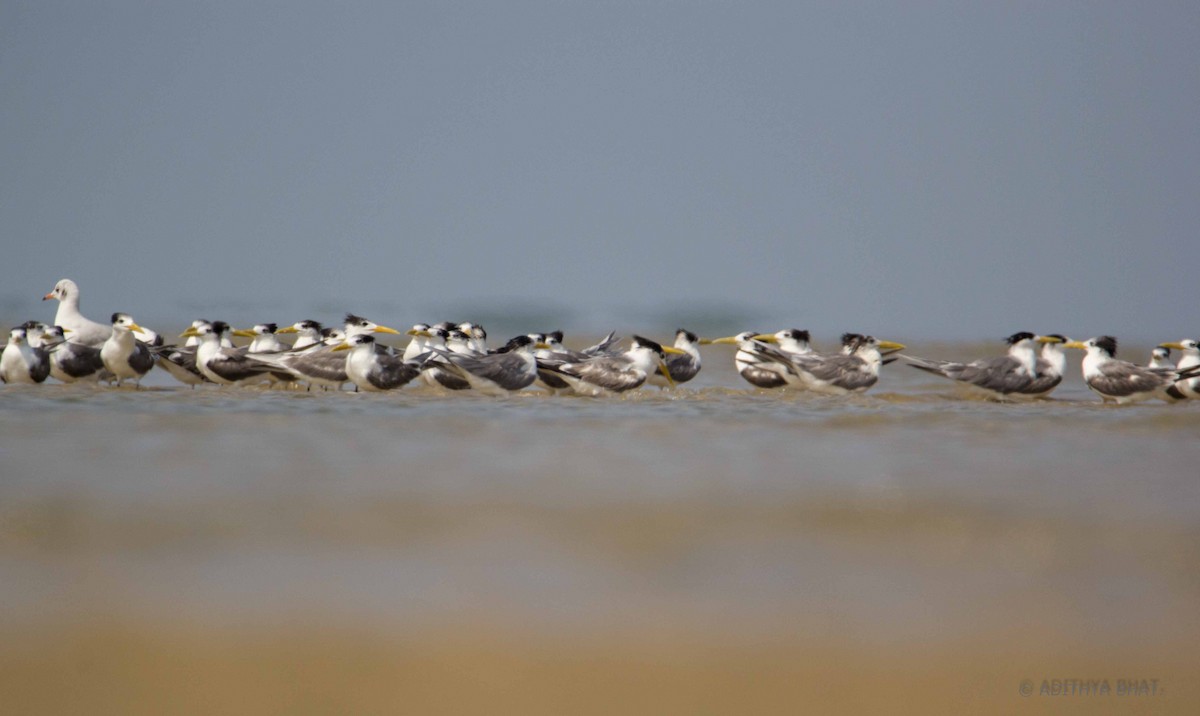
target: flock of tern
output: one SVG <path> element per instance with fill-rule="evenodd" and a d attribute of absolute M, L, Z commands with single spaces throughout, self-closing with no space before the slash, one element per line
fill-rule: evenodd
<path fill-rule="evenodd" d="M 535 386 L 547 391 L 591 395 L 622 393 L 648 384 L 670 387 L 692 380 L 701 369 L 701 344 L 735 345 L 734 366 L 741 377 L 757 388 L 792 387 L 827 394 L 862 393 L 878 383 L 881 367 L 902 358 L 915 368 L 945 378 L 994 400 L 1046 398 L 1063 380 L 1067 347 L 1085 351 L 1081 367 L 1086 385 L 1106 402 L 1126 403 L 1155 398 L 1170 402 L 1200 398 L 1200 351 L 1194 338 L 1159 345 L 1146 367 L 1117 359 L 1117 342 L 1109 335 L 1076 342 L 1060 334 L 1015 333 L 1007 338 L 1008 350 L 1003 356 L 967 362 L 932 360 L 903 354 L 904 345 L 856 333 L 843 334 L 838 354 L 820 354 L 811 347 L 809 331 L 789 329 L 770 334 L 748 331 L 710 341 L 680 328 L 671 347 L 637 335 L 623 349 L 613 333 L 597 344 L 579 351 L 565 348 L 561 331 L 514 336 L 500 348 L 488 349 L 485 329 L 474 323 L 417 324 L 405 332 L 411 339 L 402 351 L 377 343 L 375 336 L 401 332 L 350 313 L 340 328 L 326 328 L 312 320 L 281 327 L 269 322 L 239 331 L 220 321 L 195 320 L 180 336 L 182 344 L 169 344 L 125 313 L 114 313 L 107 324 L 88 319 L 79 311 L 79 287 L 64 278 L 43 299 L 59 301 L 53 325 L 31 320 L 11 330 L 0 358 L 0 377 L 7 383 L 40 383 L 51 377 L 63 382 L 94 381 L 137 384 L 156 365 L 184 384 L 249 385 L 340 389 L 348 383 L 363 391 L 387 391 L 418 381 L 450 391 L 469 390 L 501 395 Z M 248 346 L 234 346 L 233 336 L 250 339 Z M 1171 349 L 1181 353 L 1178 364 L 1169 363 Z M 290 345 L 280 340 L 279 334 L 296 334 Z"/>

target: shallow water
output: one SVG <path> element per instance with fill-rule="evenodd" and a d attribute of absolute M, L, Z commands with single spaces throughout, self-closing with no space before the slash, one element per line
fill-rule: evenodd
<path fill-rule="evenodd" d="M 120 712 L 211 711 L 390 712 L 400 698 L 414 711 L 573 712 L 707 712 L 792 710 L 794 704 L 921 713 L 943 710 L 1105 713 L 1137 708 L 1188 713 L 1200 702 L 1200 469 L 1200 404 L 1103 407 L 1081 385 L 1076 364 L 1054 400 L 1012 406 L 964 398 L 943 382 L 894 364 L 868 395 L 840 398 L 747 390 L 728 364 L 732 351 L 713 348 L 699 379 L 675 392 L 651 390 L 616 399 L 551 397 L 532 392 L 501 399 L 409 388 L 392 394 L 310 393 L 176 387 L 162 374 L 137 391 L 55 385 L 0 388 L 0 689 L 26 712 L 81 712 L 99 704 Z M 1021 679 L 1129 679 L 1158 679 L 1163 692 L 1146 698 L 1019 696 Z M 972 354 L 978 346 L 924 347 L 921 355 Z M 307 698 L 288 701 L 301 679 Z M 78 688 L 57 690 L 66 673 Z"/>

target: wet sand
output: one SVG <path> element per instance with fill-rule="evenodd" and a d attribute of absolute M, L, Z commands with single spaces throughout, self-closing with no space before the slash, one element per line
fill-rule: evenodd
<path fill-rule="evenodd" d="M 943 384 L 892 366 L 875 392 L 848 400 L 747 392 L 717 356 L 693 388 L 613 400 L 442 396 L 422 388 L 393 395 L 295 394 L 160 387 L 134 392 L 56 386 L 0 389 L 0 695 L 12 713 L 685 713 L 867 711 L 894 713 L 1195 713 L 1200 699 L 1200 501 L 1200 405 L 1102 407 L 1080 385 L 1075 365 L 1060 400 L 1028 406 L 963 400 Z M 1107 680 L 1111 693 L 1041 694 L 1041 688 L 1072 679 Z M 1158 679 L 1154 695 L 1117 695 L 1118 680 Z"/>

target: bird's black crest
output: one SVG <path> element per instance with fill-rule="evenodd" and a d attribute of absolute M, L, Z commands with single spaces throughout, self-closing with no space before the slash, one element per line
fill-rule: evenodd
<path fill-rule="evenodd" d="M 323 330 L 323 326 L 320 322 L 313 320 L 304 320 L 299 323 L 300 326 L 305 329 L 311 329 L 319 332 Z"/>
<path fill-rule="evenodd" d="M 369 334 L 357 334 L 351 337 L 353 342 L 356 344 L 367 344 L 374 343 L 375 339 L 373 335 Z"/>
<path fill-rule="evenodd" d="M 368 322 L 365 318 L 349 313 L 345 315 L 344 323 L 348 325 L 366 325 Z"/>
<path fill-rule="evenodd" d="M 563 341 L 564 335 L 563 331 L 559 330 L 556 330 L 546 334 L 547 338 L 561 343 Z"/>
<path fill-rule="evenodd" d="M 650 349 L 661 355 L 665 355 L 661 344 L 647 338 L 636 335 L 633 336 L 633 341 L 642 346 Z"/>
<path fill-rule="evenodd" d="M 1064 343 L 1068 341 L 1068 340 L 1064 335 L 1060 334 L 1045 334 L 1045 337 L 1057 339 L 1059 341 Z"/>
<path fill-rule="evenodd" d="M 113 313 L 110 320 L 111 323 L 114 323 L 118 321 L 122 314 L 120 313 Z"/>
<path fill-rule="evenodd" d="M 1006 338 L 1005 342 L 1010 345 L 1014 345 L 1023 340 L 1031 340 L 1035 339 L 1035 335 L 1029 332 L 1017 332 Z"/>
<path fill-rule="evenodd" d="M 527 335 L 518 335 L 509 340 L 506 345 L 510 349 L 531 345 L 535 342 Z"/>
<path fill-rule="evenodd" d="M 801 329 L 789 329 L 783 333 L 796 341 L 808 342 L 811 340 L 809 331 Z"/>
<path fill-rule="evenodd" d="M 1095 339 L 1095 344 L 1109 355 L 1111 356 L 1115 356 L 1117 352 L 1117 339 L 1112 336 L 1101 336 Z"/>
<path fill-rule="evenodd" d="M 323 337 L 327 338 L 331 336 L 335 328 L 331 327 L 320 328 L 320 333 Z"/>
<path fill-rule="evenodd" d="M 222 321 L 216 321 L 211 323 L 212 328 L 215 333 L 219 335 L 224 333 L 229 330 L 229 326 L 226 322 Z"/>
<path fill-rule="evenodd" d="M 699 337 L 692 332 L 682 328 L 678 328 L 676 332 L 676 336 L 683 335 L 691 343 L 695 343 L 699 341 Z"/>
<path fill-rule="evenodd" d="M 264 323 L 266 324 L 261 324 L 266 333 L 272 334 L 276 333 L 277 329 L 277 323 Z"/>
<path fill-rule="evenodd" d="M 841 342 L 843 346 L 849 346 L 854 345 L 862 341 L 865 337 L 861 334 L 855 333 L 844 333 L 841 337 Z"/>

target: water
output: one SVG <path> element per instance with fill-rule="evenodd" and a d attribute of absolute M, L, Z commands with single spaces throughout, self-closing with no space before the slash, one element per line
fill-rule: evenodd
<path fill-rule="evenodd" d="M 1104 407 L 1081 386 L 1076 365 L 1053 401 L 1008 406 L 963 398 L 944 382 L 895 364 L 868 395 L 841 398 L 747 391 L 729 365 L 731 350 L 713 347 L 699 380 L 674 393 L 650 389 L 616 400 L 551 397 L 532 392 L 502 399 L 410 388 L 388 395 L 176 388 L 164 374 L 139 391 L 53 385 L 0 388 L 0 693 L 22 713 L 313 712 L 729 713 L 831 708 L 896 712 L 965 711 L 1118 712 L 1133 702 L 1112 697 L 1021 697 L 1017 686 L 1027 679 L 1156 679 L 1165 692 L 1136 702 L 1153 711 L 1195 712 L 1200 657 L 1200 404 Z M 979 355 L 985 347 L 917 346 L 919 355 Z"/>

